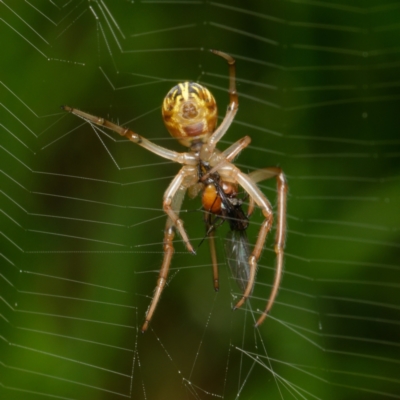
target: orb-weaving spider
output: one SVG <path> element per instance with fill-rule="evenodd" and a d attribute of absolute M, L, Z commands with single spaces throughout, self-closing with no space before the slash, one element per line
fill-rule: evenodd
<path fill-rule="evenodd" d="M 277 224 L 275 241 L 276 271 L 271 293 L 265 309 L 257 321 L 256 327 L 263 322 L 271 308 L 277 295 L 282 275 L 286 224 L 286 202 L 287 184 L 282 170 L 276 167 L 257 170 L 247 175 L 231 163 L 241 150 L 248 146 L 252 140 L 247 135 L 222 152 L 215 148 L 217 144 L 227 131 L 235 116 L 238 108 L 238 101 L 235 78 L 235 60 L 228 54 L 211 49 L 211 52 L 225 59 L 229 66 L 229 91 L 230 103 L 223 121 L 217 129 L 217 107 L 214 97 L 205 87 L 193 82 L 180 83 L 172 88 L 164 98 L 162 109 L 163 120 L 171 135 L 183 145 L 189 148 L 188 152 L 179 153 L 157 145 L 129 129 L 122 127 L 111 122 L 67 106 L 61 106 L 64 110 L 95 124 L 110 129 L 152 152 L 160 156 L 183 165 L 164 193 L 163 208 L 168 217 L 164 234 L 164 256 L 153 298 L 147 311 L 142 331 L 146 331 L 151 320 L 165 285 L 174 250 L 173 243 L 176 229 L 179 232 L 189 252 L 195 253 L 179 215 L 183 199 L 187 190 L 190 197 L 194 197 L 202 192 L 203 208 L 213 214 L 218 215 L 223 212 L 223 205 L 214 184 L 207 184 L 207 180 L 218 175 L 218 183 L 228 195 L 233 189 L 237 192 L 238 186 L 242 187 L 249 197 L 249 207 L 247 215 L 251 214 L 256 204 L 261 210 L 264 216 L 255 245 L 248 261 L 250 271 L 247 284 L 241 298 L 233 309 L 241 307 L 250 295 L 254 285 L 258 260 L 273 222 L 273 211 L 270 203 L 258 187 L 256 183 L 273 177 L 277 178 Z M 219 290 L 218 271 L 213 234 L 210 239 L 213 266 L 214 286 L 215 290 Z"/>

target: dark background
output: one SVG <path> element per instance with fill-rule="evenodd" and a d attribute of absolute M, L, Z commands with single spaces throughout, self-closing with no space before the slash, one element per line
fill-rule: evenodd
<path fill-rule="evenodd" d="M 273 1 L 172 2 L 82 1 L 1 2 L 1 157 L 1 270 L 0 397 L 18 399 L 66 398 L 77 399 L 112 399 L 122 397 L 141 399 L 189 398 L 298 399 L 376 399 L 399 398 L 399 168 L 399 125 L 400 3 L 395 1 Z M 245 310 L 229 311 L 239 293 L 226 268 L 222 249 L 226 227 L 221 227 L 217 243 L 221 274 L 221 291 L 216 295 L 212 290 L 210 262 L 206 243 L 192 257 L 178 240 L 170 280 L 147 334 L 139 333 L 161 263 L 164 217 L 161 206 L 163 192 L 179 167 L 111 134 L 97 137 L 90 125 L 58 109 L 64 103 L 125 125 L 159 144 L 182 151 L 180 145 L 169 138 L 160 115 L 160 104 L 167 91 L 180 80 L 197 80 L 214 92 L 222 119 L 227 103 L 228 69 L 225 62 L 207 51 L 211 47 L 232 54 L 237 62 L 239 114 L 219 146 L 223 149 L 246 134 L 252 136 L 252 145 L 241 154 L 237 163 L 245 172 L 268 166 L 281 166 L 289 180 L 287 252 L 283 284 L 271 315 L 257 332 L 252 323 L 268 299 L 274 264 L 273 241 L 270 237 L 260 263 L 254 297 Z M 199 200 L 186 200 L 181 214 L 195 246 L 205 237 Z M 247 234 L 253 244 L 262 216 L 257 211 Z M 261 186 L 271 202 L 275 202 L 274 181 Z"/>

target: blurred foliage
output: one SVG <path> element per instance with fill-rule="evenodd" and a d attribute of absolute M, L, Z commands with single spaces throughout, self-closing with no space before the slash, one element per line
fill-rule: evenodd
<path fill-rule="evenodd" d="M 1 2 L 3 51 L 1 96 L 2 112 L 2 258 L 1 382 L 4 398 L 29 399 L 57 396 L 78 399 L 112 399 L 119 393 L 136 399 L 207 398 L 214 392 L 226 398 L 287 398 L 299 398 L 297 386 L 289 390 L 270 373 L 237 350 L 235 345 L 262 355 L 279 360 L 272 369 L 284 379 L 302 387 L 304 398 L 343 399 L 374 399 L 398 396 L 399 280 L 399 79 L 399 2 L 369 1 L 248 1 L 235 0 L 218 2 L 75 1 L 67 2 Z M 137 335 L 154 287 L 161 260 L 164 217 L 161 208 L 162 194 L 179 167 L 109 134 L 112 139 L 102 136 L 110 155 L 89 125 L 59 111 L 63 103 L 126 125 L 159 144 L 182 151 L 180 145 L 169 139 L 160 116 L 160 105 L 169 88 L 181 80 L 198 80 L 214 92 L 222 119 L 227 103 L 227 64 L 206 51 L 209 47 L 222 50 L 236 57 L 240 104 L 238 117 L 221 144 L 221 148 L 249 134 L 253 144 L 241 154 L 237 164 L 245 171 L 279 164 L 289 179 L 287 254 L 283 286 L 271 317 L 260 329 L 262 341 L 253 333 L 251 313 L 230 313 L 233 286 L 225 268 L 221 268 L 222 292 L 213 294 L 208 249 L 204 244 L 193 258 L 178 241 L 172 265 L 172 279 L 164 293 L 149 333 Z M 269 240 L 260 265 L 253 309 L 263 309 L 273 275 L 273 239 Z M 184 202 L 184 224 L 196 244 L 205 236 L 198 199 Z M 262 215 L 258 212 L 248 233 L 253 244 Z M 273 181 L 262 186 L 273 204 L 275 200 Z M 225 233 L 222 227 L 219 250 Z"/>

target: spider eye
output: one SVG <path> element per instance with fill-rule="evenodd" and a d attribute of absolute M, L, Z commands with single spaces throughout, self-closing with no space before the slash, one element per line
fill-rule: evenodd
<path fill-rule="evenodd" d="M 215 100 L 211 93 L 205 87 L 193 82 L 185 82 L 177 85 L 169 91 L 164 100 L 162 111 L 164 122 L 168 130 L 173 137 L 178 139 L 184 145 L 189 147 L 194 140 L 199 141 L 205 141 L 207 138 L 215 129 L 217 121 L 217 108 Z"/>

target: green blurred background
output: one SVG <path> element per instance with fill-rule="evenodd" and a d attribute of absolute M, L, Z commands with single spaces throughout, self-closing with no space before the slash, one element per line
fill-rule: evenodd
<path fill-rule="evenodd" d="M 373 399 L 400 398 L 399 365 L 399 225 L 399 126 L 400 2 L 392 1 L 184 1 L 41 1 L 33 3 L 18 1 L 0 1 L 2 55 L 1 68 L 1 256 L 1 349 L 0 398 L 22 399 L 63 398 L 74 399 L 113 399 L 123 397 L 138 399 L 207 399 L 212 397 L 251 399 Z M 227 103 L 227 64 L 207 51 L 210 47 L 224 51 L 236 57 L 240 104 L 238 116 L 219 148 L 250 134 L 253 144 L 241 154 L 237 164 L 246 172 L 268 166 L 281 166 L 289 180 L 287 253 L 283 283 L 271 316 L 257 332 L 253 328 L 253 318 L 266 304 L 273 276 L 273 241 L 270 237 L 260 263 L 254 297 L 245 310 L 230 312 L 238 290 L 228 275 L 222 250 L 226 227 L 222 227 L 217 241 L 222 290 L 216 295 L 212 289 L 208 247 L 202 244 L 193 258 L 178 240 L 169 281 L 148 333 L 139 333 L 162 259 L 162 238 L 165 219 L 161 208 L 162 194 L 179 167 L 111 134 L 98 136 L 88 124 L 59 110 L 63 103 L 126 125 L 158 144 L 182 151 L 181 147 L 167 136 L 160 114 L 160 103 L 170 87 L 182 80 L 197 80 L 214 92 L 222 119 Z M 195 246 L 205 237 L 199 200 L 186 200 L 182 216 Z M 262 216 L 256 211 L 248 235 L 253 244 Z M 273 204 L 275 200 L 274 181 L 261 186 Z"/>

